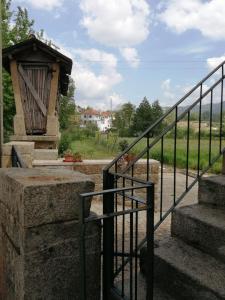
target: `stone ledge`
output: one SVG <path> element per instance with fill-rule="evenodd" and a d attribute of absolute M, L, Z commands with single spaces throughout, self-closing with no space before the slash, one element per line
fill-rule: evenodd
<path fill-rule="evenodd" d="M 10 137 L 11 141 L 47 141 L 45 142 L 52 141 L 58 141 L 59 137 L 58 136 L 42 135 L 38 136 L 40 135 L 26 135 L 22 136 L 14 135 Z"/>
<path fill-rule="evenodd" d="M 63 162 L 63 159 L 59 159 L 55 160 L 33 160 L 33 167 L 38 167 L 65 166 L 74 166 L 72 167 L 89 165 L 95 166 L 94 165 L 102 166 L 102 168 L 110 163 L 113 160 L 83 160 L 83 162 L 75 162 L 77 163 L 71 162 Z M 142 159 L 135 163 L 139 166 L 145 166 L 146 162 L 146 160 L 144 159 Z M 155 165 L 159 166 L 159 162 L 157 160 L 151 159 L 149 161 L 150 165 Z"/>
<path fill-rule="evenodd" d="M 7 155 L 11 156 L 12 146 L 16 146 L 21 155 L 24 154 L 32 154 L 32 153 L 34 149 L 34 142 L 20 141 L 11 141 L 11 142 L 3 144 L 3 151 L 2 149 L 3 155 Z"/>

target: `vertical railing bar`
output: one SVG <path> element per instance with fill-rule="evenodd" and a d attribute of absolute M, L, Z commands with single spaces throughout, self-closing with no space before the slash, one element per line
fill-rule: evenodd
<path fill-rule="evenodd" d="M 163 175 L 164 159 L 164 135 L 161 139 L 161 174 L 160 191 L 160 220 L 162 220 L 162 216 L 163 202 L 163 177 L 164 173 Z"/>
<path fill-rule="evenodd" d="M 146 300 L 153 300 L 154 284 L 154 185 L 152 185 L 147 188 L 147 197 L 146 201 L 147 205 L 146 226 L 146 231 L 147 231 L 146 235 L 147 239 L 147 253 L 146 257 L 147 257 L 146 267 L 147 271 L 146 284 Z"/>
<path fill-rule="evenodd" d="M 138 264 L 138 258 L 137 256 L 138 252 L 137 247 L 138 249 L 138 212 L 136 212 L 135 225 L 135 300 L 137 300 L 137 280 Z M 138 203 L 136 200 L 136 208 L 138 208 Z"/>
<path fill-rule="evenodd" d="M 148 148 L 147 153 L 147 176 L 146 181 L 149 181 L 149 159 L 150 155 L 149 150 L 149 144 L 150 146 L 149 141 L 149 132 L 147 135 L 147 150 Z"/>
<path fill-rule="evenodd" d="M 80 233 L 80 256 L 80 263 L 81 281 L 81 300 L 86 300 L 86 260 L 85 241 L 85 232 L 84 213 L 84 203 L 85 199 L 82 197 L 80 197 L 79 214 Z"/>
<path fill-rule="evenodd" d="M 131 213 L 130 216 L 130 294 L 131 292 L 130 300 L 134 299 L 133 298 L 133 213 Z M 134 176 L 134 165 L 132 165 L 131 172 L 132 179 Z M 132 210 L 134 207 L 134 203 L 132 198 L 131 203 Z M 133 186 L 133 179 L 131 182 L 131 186 Z M 133 190 L 132 190 L 131 191 L 132 196 L 134 192 Z M 132 232 L 131 230 L 132 228 Z"/>
<path fill-rule="evenodd" d="M 210 127 L 209 142 L 209 165 L 211 165 L 211 155 L 212 139 L 212 112 L 213 96 L 213 90 L 211 90 L 210 105 Z"/>
<path fill-rule="evenodd" d="M 173 201 L 175 206 L 176 200 L 176 154 L 177 144 L 176 146 L 177 138 L 177 120 L 178 108 L 176 105 L 175 116 L 175 121 L 174 138 L 174 187 L 173 185 L 174 194 Z"/>
<path fill-rule="evenodd" d="M 103 290 L 103 300 L 109 300 L 110 298 L 111 289 L 113 285 L 113 278 L 114 256 L 114 222 L 113 218 L 103 219 L 103 274 L 102 278 Z M 114 193 L 108 194 L 103 194 L 103 214 L 114 213 Z M 107 171 L 109 170 L 103 170 L 103 190 L 112 189 L 114 188 L 114 176 Z"/>
<path fill-rule="evenodd" d="M 186 190 L 188 189 L 188 185 L 189 169 L 189 145 L 190 129 L 190 111 L 188 111 L 188 116 L 187 131 L 187 145 L 186 160 Z"/>
<path fill-rule="evenodd" d="M 125 217 L 123 214 L 122 219 L 122 253 L 124 253 L 124 248 L 125 244 L 124 240 L 125 236 Z M 122 256 L 122 295 L 120 296 L 124 297 L 124 256 Z M 124 212 L 125 206 L 125 196 L 123 191 L 122 209 Z M 125 178 L 123 178 L 123 188 L 125 185 Z"/>
<path fill-rule="evenodd" d="M 224 80 L 222 80 L 221 83 L 221 96 L 220 111 L 220 140 L 219 144 L 220 154 L 222 153 L 222 129 L 223 125 L 222 127 L 223 123 L 223 94 L 224 84 Z M 222 65 L 222 79 L 224 76 L 224 65 Z"/>
<path fill-rule="evenodd" d="M 130 300 L 133 300 L 133 213 L 130 213 Z"/>
<path fill-rule="evenodd" d="M 115 251 L 117 254 L 118 250 L 118 218 L 116 215 L 115 221 L 116 219 L 115 224 L 115 233 L 116 231 L 115 238 Z M 115 199 L 115 210 L 117 213 L 118 209 L 118 196 L 116 192 Z M 118 267 L 118 258 L 116 255 L 115 262 L 115 267 L 117 273 Z M 117 188 L 118 184 L 118 180 L 115 176 L 115 188 Z M 117 162 L 116 161 L 115 166 L 115 171 L 117 174 L 118 168 Z"/>
<path fill-rule="evenodd" d="M 135 256 L 134 275 L 134 299 L 136 300 L 137 298 L 137 268 L 138 264 L 137 259 L 137 251 L 136 251 L 138 243 L 137 237 L 138 231 L 137 223 L 138 217 L 138 212 L 136 212 L 135 215 Z M 131 172 L 132 179 L 134 176 L 134 165 L 132 165 Z M 131 182 L 131 186 L 135 185 L 134 184 L 133 179 Z M 134 206 L 132 199 L 132 210 Z M 135 202 L 136 204 L 136 209 L 139 203 Z M 132 197 L 134 193 L 134 190 L 132 190 Z"/>
<path fill-rule="evenodd" d="M 199 120 L 198 137 L 198 162 L 197 171 L 197 175 L 199 178 L 200 170 L 200 160 L 201 144 L 201 122 L 202 106 L 202 99 L 203 87 L 201 83 L 200 90 L 200 95 L 199 112 Z"/>

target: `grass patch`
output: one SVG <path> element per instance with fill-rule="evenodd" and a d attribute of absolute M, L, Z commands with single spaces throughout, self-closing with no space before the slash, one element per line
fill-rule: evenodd
<path fill-rule="evenodd" d="M 125 138 L 108 139 L 106 135 L 102 137 L 88 137 L 84 139 L 73 141 L 70 146 L 73 151 L 80 152 L 83 159 L 112 159 L 119 154 L 120 150 L 118 145 L 120 140 Z M 180 168 L 185 169 L 187 164 L 187 141 L 184 139 L 178 139 L 176 145 L 177 152 L 176 157 L 176 165 Z M 174 165 L 174 140 L 169 138 L 164 139 L 163 157 L 164 163 L 168 165 Z M 198 158 L 198 143 L 197 139 L 192 139 L 189 143 L 189 161 L 188 165 L 189 169 L 197 170 Z M 209 141 L 205 139 L 201 140 L 200 163 L 200 168 L 203 169 L 207 167 L 209 162 Z M 157 160 L 161 161 L 161 140 L 158 143 L 154 145 L 150 152 L 150 157 Z M 213 138 L 211 148 L 211 160 L 217 156 L 219 152 L 219 140 Z M 132 152 L 139 153 L 146 148 L 147 144 L 147 139 L 142 139 L 134 148 Z M 221 169 L 221 159 L 216 163 L 215 163 L 210 171 L 214 173 L 220 173 Z M 135 138 L 126 138 L 130 144 Z M 146 156 L 142 157 L 145 158 Z"/>

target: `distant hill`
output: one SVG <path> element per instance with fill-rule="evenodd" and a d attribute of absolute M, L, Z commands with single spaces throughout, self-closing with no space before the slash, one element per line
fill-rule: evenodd
<path fill-rule="evenodd" d="M 218 103 L 214 103 L 213 105 L 213 109 L 212 110 L 214 115 L 220 113 L 220 105 L 222 104 Z M 202 113 L 207 112 L 205 111 L 210 111 L 210 104 L 205 104 L 203 105 L 202 106 Z M 180 106 L 179 109 L 179 114 L 185 111 L 189 106 Z M 192 109 L 192 112 L 198 112 L 199 110 L 199 106 L 197 106 Z M 169 107 L 164 107 L 163 109 L 165 113 L 169 108 L 170 110 L 170 107 Z M 225 111 L 225 100 L 223 103 L 223 111 Z"/>

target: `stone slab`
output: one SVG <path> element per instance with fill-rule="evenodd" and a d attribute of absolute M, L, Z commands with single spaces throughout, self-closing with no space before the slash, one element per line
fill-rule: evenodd
<path fill-rule="evenodd" d="M 201 178 L 199 182 L 199 195 L 198 200 L 199 198 L 199 203 L 211 204 L 212 205 L 225 207 L 225 175 L 220 175 L 216 176 L 213 176 Z"/>
<path fill-rule="evenodd" d="M 11 141 L 58 141 L 59 137 L 58 136 L 48 135 L 14 135 L 10 137 Z"/>
<path fill-rule="evenodd" d="M 34 142 L 16 141 L 11 141 L 11 142 L 4 144 L 3 145 L 2 149 L 3 155 L 11 155 L 13 145 L 16 146 L 21 155 L 26 154 L 32 155 L 31 154 L 33 153 L 34 149 Z"/>
<path fill-rule="evenodd" d="M 34 160 L 56 160 L 58 157 L 58 150 L 56 149 L 35 149 L 34 152 Z"/>
<path fill-rule="evenodd" d="M 155 249 L 155 280 L 163 290 L 168 292 L 177 299 L 190 300 L 190 299 L 197 300 L 214 300 L 225 299 L 225 265 L 209 255 L 204 253 L 201 251 L 190 246 L 178 239 L 174 238 L 170 238 L 162 240 Z M 143 249 L 141 255 L 142 264 L 141 266 L 143 271 L 145 267 L 146 251 Z"/>
<path fill-rule="evenodd" d="M 53 222 L 78 218 L 79 212 L 80 199 L 79 194 L 83 192 L 89 192 L 94 190 L 94 183 L 88 176 L 81 173 L 63 169 L 62 170 L 42 169 L 25 169 L 13 168 L 11 169 L 4 169 L 0 170 L 1 181 L 0 184 L 0 201 L 4 204 L 9 207 L 11 214 L 18 217 L 18 222 L 25 227 L 30 227 Z M 85 203 L 85 215 L 89 214 L 91 202 L 91 199 L 87 199 Z M 23 214 L 25 210 L 27 214 Z"/>
<path fill-rule="evenodd" d="M 206 205 L 198 205 L 191 205 L 183 207 L 177 209 L 172 213 L 171 232 L 172 236 L 175 236 L 205 252 L 210 254 L 216 258 L 221 259 L 225 262 L 224 257 L 220 255 L 221 248 L 225 245 L 225 209 L 210 206 Z"/>

